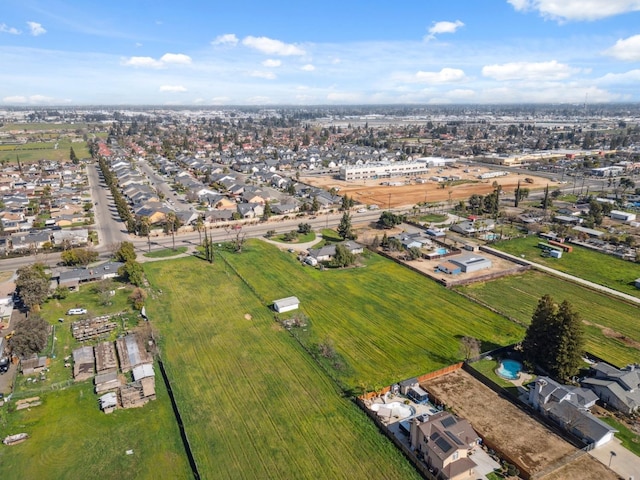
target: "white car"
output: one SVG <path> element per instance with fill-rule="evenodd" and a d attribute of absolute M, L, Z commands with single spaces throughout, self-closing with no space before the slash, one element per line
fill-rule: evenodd
<path fill-rule="evenodd" d="M 72 308 L 67 311 L 67 315 L 82 315 L 87 313 L 87 310 L 83 308 Z"/>
<path fill-rule="evenodd" d="M 362 208 L 358 210 L 357 209 L 357 213 L 364 213 L 368 210 L 366 208 Z"/>

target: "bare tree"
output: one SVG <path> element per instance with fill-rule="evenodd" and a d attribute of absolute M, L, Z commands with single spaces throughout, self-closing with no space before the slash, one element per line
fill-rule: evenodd
<path fill-rule="evenodd" d="M 466 362 L 467 361 L 476 357 L 480 354 L 481 348 L 481 341 L 473 337 L 465 336 L 460 339 L 460 351 Z"/>

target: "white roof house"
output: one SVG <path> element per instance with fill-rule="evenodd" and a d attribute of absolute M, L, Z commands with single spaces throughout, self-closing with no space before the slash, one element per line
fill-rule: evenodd
<path fill-rule="evenodd" d="M 133 368 L 132 372 L 134 380 L 135 381 L 139 380 L 146 377 L 151 377 L 155 376 L 152 364 L 142 364 Z"/>
<path fill-rule="evenodd" d="M 292 296 L 273 301 L 273 307 L 276 312 L 282 313 L 298 309 L 300 302 L 298 298 L 294 296 Z"/>

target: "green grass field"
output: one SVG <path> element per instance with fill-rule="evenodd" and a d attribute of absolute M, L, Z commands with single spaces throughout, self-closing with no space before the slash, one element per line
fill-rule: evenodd
<path fill-rule="evenodd" d="M 68 123 L 61 123 L 57 124 L 53 123 L 9 123 L 0 127 L 0 131 L 11 131 L 30 132 L 49 131 L 47 130 L 56 131 L 65 130 L 74 131 L 78 129 L 83 129 L 88 127 L 88 124 L 84 123 L 76 123 L 72 124 Z"/>
<path fill-rule="evenodd" d="M 505 277 L 486 283 L 478 283 L 460 288 L 461 291 L 493 307 L 510 317 L 527 324 L 529 323 L 538 301 L 545 294 L 550 294 L 557 303 L 567 299 L 574 306 L 584 320 L 610 329 L 636 342 L 640 342 L 640 328 L 638 328 L 638 307 L 547 274 L 535 271 L 530 271 L 524 274 Z M 594 325 L 585 325 L 586 350 L 619 366 L 623 366 L 637 361 L 640 351 L 617 339 L 605 336 L 600 328 Z"/>
<path fill-rule="evenodd" d="M 282 234 L 274 236 L 270 240 L 286 244 L 293 244 L 310 242 L 316 239 L 316 235 L 313 231 L 306 234 L 300 234 L 292 241 L 288 241 L 284 239 L 286 234 Z"/>
<path fill-rule="evenodd" d="M 636 263 L 627 261 L 582 247 L 573 245 L 573 252 L 563 255 L 561 259 L 555 259 L 541 256 L 542 250 L 536 247 L 539 242 L 544 240 L 533 235 L 504 242 L 497 242 L 491 246 L 495 248 L 517 256 L 522 256 L 526 259 L 593 282 L 640 298 L 640 290 L 633 285 L 634 280 L 640 276 L 640 266 Z"/>
<path fill-rule="evenodd" d="M 58 141 L 49 141 L 29 143 L 22 145 L 0 145 L 0 162 L 6 161 L 10 163 L 16 163 L 16 157 L 19 157 L 21 163 L 33 163 L 42 160 L 53 160 L 60 161 L 69 160 L 70 156 L 70 150 L 71 146 L 79 159 L 90 158 L 90 154 L 86 142 L 72 143 L 68 138 L 63 138 Z M 58 147 L 54 148 L 57 143 Z"/>
<path fill-rule="evenodd" d="M 163 293 L 148 300 L 147 313 L 159 331 L 162 354 L 202 478 L 270 478 L 277 479 L 328 478 L 362 479 L 377 478 L 419 478 L 411 466 L 355 405 L 338 394 L 334 385 L 311 358 L 273 319 L 273 314 L 219 257 L 213 265 L 192 257 L 163 262 L 145 263 L 144 267 L 151 285 Z M 257 250 L 256 243 L 249 243 L 250 250 L 236 258 L 258 259 L 250 251 Z M 282 255 L 275 246 L 267 251 L 274 256 Z M 268 264 L 264 263 L 254 266 L 254 271 Z"/>
<path fill-rule="evenodd" d="M 322 271 L 301 265 L 294 257 L 280 253 L 275 247 L 262 242 L 249 242 L 241 255 L 225 254 L 228 260 L 250 284 L 266 304 L 278 298 L 296 295 L 301 301 L 301 309 L 311 318 L 314 343 L 329 338 L 350 367 L 341 376 L 344 383 L 353 387 L 365 384 L 372 388 L 377 385 L 381 386 L 443 367 L 459 360 L 459 339 L 467 334 L 483 341 L 483 351 L 522 340 L 524 329 L 422 276 L 378 255 L 368 255 L 363 267 Z"/>
<path fill-rule="evenodd" d="M 161 250 L 144 253 L 143 256 L 149 258 L 167 258 L 176 256 L 187 252 L 187 247 L 177 247 L 175 250 L 171 248 L 166 248 Z"/>
<path fill-rule="evenodd" d="M 99 410 L 91 380 L 67 388 L 42 395 L 43 405 L 7 414 L 8 405 L 2 406 L 3 413 L 0 419 L 0 436 L 24 432 L 31 436 L 27 441 L 15 446 L 0 448 L 0 461 L 3 479 L 52 478 L 77 479 L 96 478 L 120 480 L 124 478 L 154 479 L 159 478 L 192 478 L 168 397 L 162 381 L 156 380 L 157 399 L 140 409 L 118 410 L 108 416 Z M 134 455 L 126 455 L 126 450 L 132 449 Z"/>

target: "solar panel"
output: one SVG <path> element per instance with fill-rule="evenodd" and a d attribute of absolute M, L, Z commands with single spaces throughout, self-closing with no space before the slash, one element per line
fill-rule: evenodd
<path fill-rule="evenodd" d="M 441 420 L 441 423 L 443 427 L 447 428 L 455 424 L 456 423 L 456 419 L 454 417 L 450 416 Z"/>
<path fill-rule="evenodd" d="M 447 430 L 445 432 L 447 436 L 453 440 L 457 445 L 463 446 L 464 444 L 460 439 L 451 432 Z"/>
<path fill-rule="evenodd" d="M 439 437 L 435 442 L 438 447 L 445 453 L 446 453 L 454 447 L 446 441 L 443 437 Z"/>

